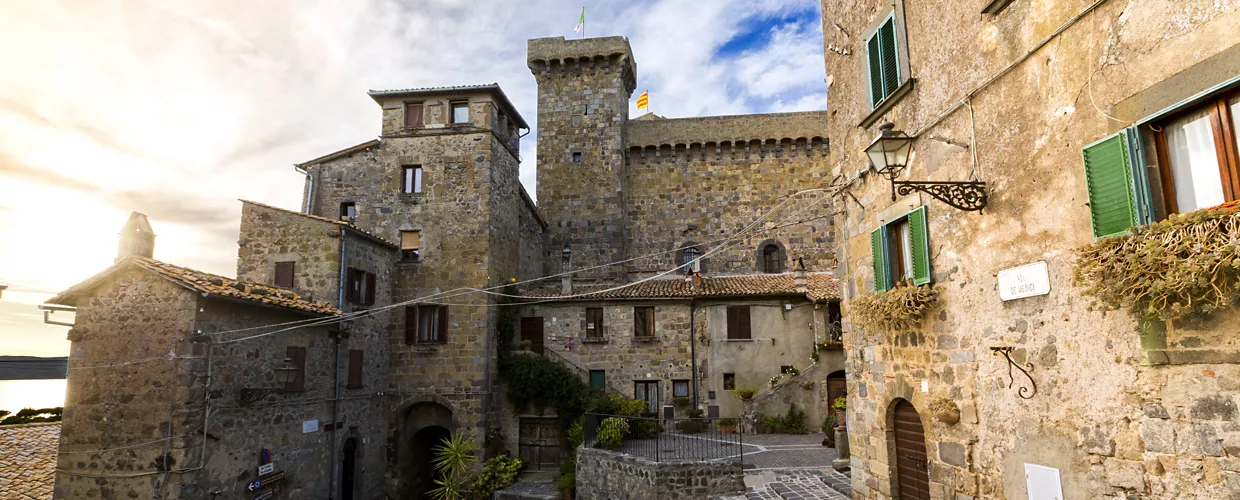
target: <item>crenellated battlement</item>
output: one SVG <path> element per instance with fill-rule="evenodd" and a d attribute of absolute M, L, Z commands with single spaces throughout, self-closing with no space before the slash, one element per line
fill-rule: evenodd
<path fill-rule="evenodd" d="M 773 158 L 825 158 L 829 151 L 828 142 L 820 137 L 781 138 L 780 139 L 696 142 L 640 146 L 630 146 L 628 150 L 627 163 L 634 164 L 687 161 L 742 160 L 749 160 Z"/>
<path fill-rule="evenodd" d="M 798 112 L 668 119 L 648 119 L 638 118 L 630 121 L 626 126 L 626 148 L 640 147 L 685 146 L 715 144 L 741 144 L 748 145 L 756 142 L 763 144 L 804 141 L 810 143 L 817 141 L 825 144 L 827 111 Z"/>
<path fill-rule="evenodd" d="M 623 82 L 627 100 L 636 87 L 636 65 L 628 39 L 624 37 L 611 37 L 576 39 L 567 39 L 560 37 L 529 39 L 527 46 L 527 65 L 536 78 L 562 76 L 574 76 L 583 72 L 618 72 Z"/>

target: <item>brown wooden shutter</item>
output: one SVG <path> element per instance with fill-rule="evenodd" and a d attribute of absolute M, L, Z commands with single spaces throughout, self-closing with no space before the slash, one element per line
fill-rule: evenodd
<path fill-rule="evenodd" d="M 279 287 L 292 288 L 294 285 L 294 272 L 295 262 L 275 262 L 274 285 Z"/>
<path fill-rule="evenodd" d="M 306 358 L 306 348 L 299 346 L 288 346 L 286 349 L 286 357 L 290 359 L 294 369 L 294 377 L 286 385 L 284 389 L 294 391 L 305 390 Z"/>
<path fill-rule="evenodd" d="M 401 231 L 401 250 L 418 250 L 420 243 L 420 231 Z"/>
<path fill-rule="evenodd" d="M 363 366 L 364 350 L 349 350 L 349 362 L 348 381 L 347 386 L 350 388 L 359 388 L 363 387 Z"/>
<path fill-rule="evenodd" d="M 346 274 L 346 282 L 342 285 L 347 288 L 345 294 L 347 302 L 355 303 L 359 301 L 358 292 L 358 270 L 352 268 L 348 268 Z"/>
<path fill-rule="evenodd" d="M 375 303 L 376 287 L 376 276 L 372 273 L 365 273 L 366 282 L 365 293 L 365 305 L 372 305 Z"/>
<path fill-rule="evenodd" d="M 750 312 L 750 308 L 747 306 L 738 307 L 739 311 L 738 320 L 738 325 L 741 336 L 740 338 L 747 339 L 751 339 L 752 337 L 751 333 Z"/>
<path fill-rule="evenodd" d="M 418 306 L 405 306 L 405 345 L 412 345 L 417 342 L 418 324 Z"/>
<path fill-rule="evenodd" d="M 444 305 L 438 306 L 438 315 L 439 329 L 438 327 L 439 336 L 438 341 L 446 343 L 448 339 L 447 332 L 449 324 L 448 317 L 448 306 Z"/>
<path fill-rule="evenodd" d="M 406 128 L 423 128 L 423 103 L 408 103 L 405 108 L 405 124 Z"/>

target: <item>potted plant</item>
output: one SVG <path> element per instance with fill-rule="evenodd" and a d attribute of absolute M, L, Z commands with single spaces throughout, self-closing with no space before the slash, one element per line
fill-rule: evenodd
<path fill-rule="evenodd" d="M 737 422 L 735 419 L 729 418 L 723 418 L 718 421 L 719 429 L 721 433 L 728 434 L 734 433 Z"/>
<path fill-rule="evenodd" d="M 757 388 L 751 385 L 741 385 L 732 390 L 733 394 L 743 401 L 751 401 L 757 389 Z"/>
<path fill-rule="evenodd" d="M 846 397 L 842 396 L 835 399 L 832 404 L 832 409 L 835 411 L 837 424 L 840 429 L 846 429 L 846 415 L 847 401 Z"/>
<path fill-rule="evenodd" d="M 801 372 L 794 366 L 786 366 L 786 369 L 782 370 L 782 374 L 786 374 L 790 376 L 790 377 L 794 376 L 798 376 Z"/>
<path fill-rule="evenodd" d="M 953 401 L 944 397 L 935 400 L 930 407 L 932 412 L 938 420 L 948 425 L 954 425 L 960 421 L 960 409 Z"/>
<path fill-rule="evenodd" d="M 575 460 L 566 460 L 561 463 L 561 473 L 558 479 L 557 484 L 561 491 L 563 500 L 573 500 L 575 493 L 575 485 L 576 481 L 575 474 Z"/>
<path fill-rule="evenodd" d="M 812 381 L 805 381 L 800 384 L 803 389 L 806 390 L 812 390 L 814 386 L 814 382 Z"/>
<path fill-rule="evenodd" d="M 523 352 L 524 351 L 529 351 L 532 344 L 531 340 L 525 339 L 527 340 L 521 340 L 520 342 L 520 346 Z"/>
<path fill-rule="evenodd" d="M 776 375 L 769 379 L 769 386 L 773 388 L 773 387 L 779 383 L 781 379 L 781 375 Z"/>

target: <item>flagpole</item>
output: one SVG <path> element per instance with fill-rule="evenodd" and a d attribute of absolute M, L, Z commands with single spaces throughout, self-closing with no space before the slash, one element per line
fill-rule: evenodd
<path fill-rule="evenodd" d="M 586 33 L 585 14 L 585 10 L 583 6 L 582 15 L 582 39 L 586 39 Z"/>

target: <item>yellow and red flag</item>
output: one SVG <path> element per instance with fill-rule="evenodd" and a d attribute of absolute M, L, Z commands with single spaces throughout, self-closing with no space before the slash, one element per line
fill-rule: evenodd
<path fill-rule="evenodd" d="M 638 97 L 637 103 L 637 107 L 639 110 L 648 108 L 649 101 L 648 90 Z"/>

